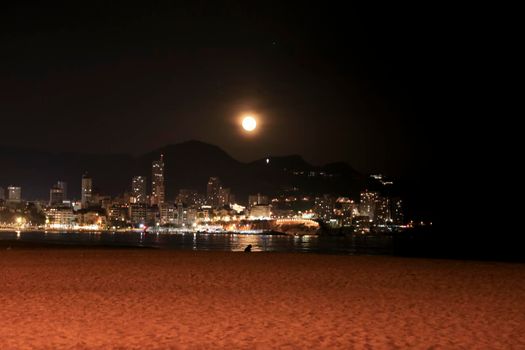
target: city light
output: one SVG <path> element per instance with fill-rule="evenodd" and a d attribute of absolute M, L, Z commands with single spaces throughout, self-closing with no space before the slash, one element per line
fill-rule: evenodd
<path fill-rule="evenodd" d="M 323 225 L 331 229 L 342 229 L 346 232 L 367 233 L 384 233 L 402 230 L 405 222 L 401 198 L 388 197 L 377 191 L 363 190 L 356 201 L 348 197 L 334 194 L 319 195 L 304 193 L 294 185 L 294 193 L 283 192 L 273 197 L 260 193 L 251 194 L 238 204 L 232 188 L 224 186 L 222 179 L 214 175 L 208 178 L 205 195 L 193 189 L 181 189 L 175 199 L 165 199 L 166 182 L 164 156 L 160 154 L 160 159 L 153 160 L 151 164 L 152 175 L 151 192 L 147 193 L 147 177 L 143 175 L 134 176 L 130 182 L 132 193 L 115 197 L 103 195 L 92 191 L 93 179 L 85 174 L 82 176 L 81 189 L 82 201 L 64 200 L 54 184 L 51 189 L 49 201 L 39 204 L 42 215 L 34 217 L 21 209 L 19 199 L 20 188 L 2 204 L 5 217 L 9 217 L 9 221 L 0 222 L 0 227 L 22 230 L 40 229 L 83 232 L 102 231 L 109 229 L 125 232 L 158 233 L 176 234 L 190 232 L 236 232 L 240 233 L 269 232 L 298 235 L 324 233 L 318 230 Z M 257 124 L 248 121 L 244 122 L 249 129 Z M 13 216 L 6 215 L 15 209 L 19 213 Z M 270 158 L 263 158 L 263 162 L 269 164 Z M 426 222 L 419 221 L 416 225 L 423 226 Z M 304 171 L 307 177 L 312 171 Z M 319 171 L 315 174 L 330 174 Z"/>

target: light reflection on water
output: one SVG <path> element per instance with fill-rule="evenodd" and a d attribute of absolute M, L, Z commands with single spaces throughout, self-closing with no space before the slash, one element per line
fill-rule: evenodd
<path fill-rule="evenodd" d="M 102 232 L 83 233 L 51 232 L 38 231 L 30 232 L 16 232 L 0 232 L 0 240 L 14 240 L 38 243 L 51 243 L 73 245 L 131 246 L 170 249 L 230 251 L 243 251 L 247 245 L 252 244 L 252 252 L 301 252 L 347 254 L 390 254 L 392 250 L 391 240 L 386 237 L 353 237 L 265 235 L 225 233 L 202 233 L 166 234 Z"/>

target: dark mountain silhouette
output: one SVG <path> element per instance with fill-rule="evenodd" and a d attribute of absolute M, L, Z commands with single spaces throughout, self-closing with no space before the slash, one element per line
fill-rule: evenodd
<path fill-rule="evenodd" d="M 288 155 L 290 156 L 285 156 L 265 158 L 249 163 L 254 166 L 267 166 L 267 158 L 269 161 L 268 166 L 271 162 L 271 166 L 283 170 L 295 170 L 299 171 L 304 170 L 309 170 L 313 168 L 312 165 L 308 164 L 301 156 L 297 155 Z"/>
<path fill-rule="evenodd" d="M 240 202 L 245 202 L 248 194 L 260 192 L 271 196 L 284 191 L 303 193 L 336 193 L 356 197 L 369 180 L 345 163 L 334 163 L 319 167 L 309 164 L 301 157 L 297 155 L 278 157 L 269 157 L 269 163 L 266 158 L 249 163 L 238 162 L 219 147 L 198 141 L 189 141 L 178 144 L 169 145 L 137 157 L 123 154 L 112 155 L 44 152 L 12 147 L 0 147 L 0 186 L 17 185 L 22 186 L 22 196 L 27 199 L 48 199 L 49 188 L 58 180 L 68 181 L 68 197 L 79 198 L 81 178 L 82 174 L 86 172 L 92 175 L 94 187 L 104 194 L 117 195 L 130 189 L 131 178 L 135 175 L 144 175 L 151 179 L 151 163 L 163 154 L 165 162 L 166 186 L 167 199 L 173 199 L 180 188 L 190 188 L 204 193 L 209 176 L 218 176 L 222 181 L 224 186 L 230 188 Z"/>

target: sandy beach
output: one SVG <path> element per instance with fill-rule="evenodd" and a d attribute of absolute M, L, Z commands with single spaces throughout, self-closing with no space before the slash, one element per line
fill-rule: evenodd
<path fill-rule="evenodd" d="M 357 256 L 302 254 L 204 252 L 128 249 L 7 249 L 3 246 L 0 255 L 0 349 L 187 349 L 232 348 L 333 349 L 524 349 L 525 343 L 525 265 L 508 263 Z"/>

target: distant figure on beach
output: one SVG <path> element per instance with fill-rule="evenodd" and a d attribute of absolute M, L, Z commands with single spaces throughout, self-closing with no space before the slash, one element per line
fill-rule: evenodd
<path fill-rule="evenodd" d="M 244 252 L 251 252 L 252 245 L 250 244 L 245 248 Z"/>

